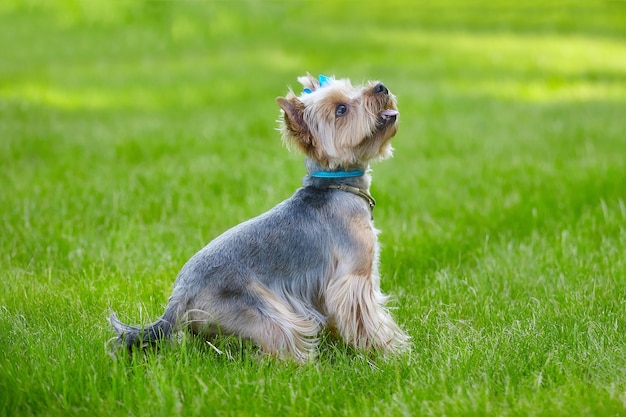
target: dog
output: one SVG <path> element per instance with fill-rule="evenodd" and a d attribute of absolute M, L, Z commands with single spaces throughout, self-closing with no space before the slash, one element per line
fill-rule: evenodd
<path fill-rule="evenodd" d="M 316 78 L 308 74 L 297 78 L 304 88 L 298 96 L 290 89 L 287 95 L 276 99 L 281 109 L 280 130 L 287 145 L 304 153 L 306 172 L 302 186 L 288 199 L 261 215 L 236 226 L 217 237 L 197 253 L 183 266 L 176 279 L 173 292 L 161 318 L 145 327 L 125 325 L 111 312 L 110 321 L 116 333 L 116 345 L 129 348 L 152 345 L 183 328 L 207 338 L 222 334 L 231 334 L 253 341 L 263 354 L 304 363 L 315 356 L 320 332 L 325 329 L 359 350 L 381 352 L 385 355 L 402 352 L 409 347 L 409 337 L 396 323 L 385 306 L 388 297 L 380 291 L 378 231 L 374 228 L 372 212 L 375 202 L 369 191 L 371 180 L 369 163 L 392 156 L 391 138 L 397 133 L 399 115 L 396 98 L 381 81 L 353 87 L 349 80 L 322 76 Z"/>

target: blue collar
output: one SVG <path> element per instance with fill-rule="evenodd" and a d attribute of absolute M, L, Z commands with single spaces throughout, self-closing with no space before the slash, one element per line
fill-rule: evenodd
<path fill-rule="evenodd" d="M 350 178 L 363 176 L 366 172 L 362 170 L 352 170 L 350 171 L 320 171 L 310 174 L 311 177 L 320 178 Z"/>

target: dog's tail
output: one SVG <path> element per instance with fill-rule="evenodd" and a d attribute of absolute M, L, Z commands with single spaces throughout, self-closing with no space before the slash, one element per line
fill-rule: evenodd
<path fill-rule="evenodd" d="M 176 308 L 170 304 L 166 309 L 162 317 L 152 323 L 145 326 L 136 326 L 123 324 L 112 310 L 109 320 L 117 336 L 116 336 L 113 346 L 118 347 L 124 345 L 131 351 L 135 346 L 141 348 L 154 345 L 158 342 L 162 340 L 170 337 L 174 330 L 175 324 L 177 320 L 176 313 Z"/>

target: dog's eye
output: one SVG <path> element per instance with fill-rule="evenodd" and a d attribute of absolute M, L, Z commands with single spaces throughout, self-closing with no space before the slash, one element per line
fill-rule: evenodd
<path fill-rule="evenodd" d="M 344 104 L 338 104 L 336 108 L 336 116 L 342 116 L 346 114 L 348 109 L 346 105 Z"/>

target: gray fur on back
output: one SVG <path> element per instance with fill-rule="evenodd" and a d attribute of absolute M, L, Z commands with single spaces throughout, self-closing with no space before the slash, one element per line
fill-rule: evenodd
<path fill-rule="evenodd" d="M 308 176 L 303 179 L 304 186 L 296 191 L 292 197 L 259 216 L 233 227 L 216 238 L 194 255 L 183 267 L 176 280 L 172 301 L 182 303 L 199 292 L 205 290 L 231 300 L 233 295 L 239 296 L 249 281 L 257 280 L 288 302 L 295 310 L 304 315 L 313 315 L 321 324 L 325 323 L 325 312 L 323 306 L 324 288 L 341 256 L 349 253 L 354 245 L 349 232 L 349 222 L 357 216 L 370 218 L 370 211 L 365 201 L 357 196 L 337 190 L 326 189 L 330 180 L 313 178 Z M 367 189 L 370 180 L 369 175 L 359 178 L 354 178 L 342 182 Z M 346 247 L 345 254 L 341 249 Z"/>

